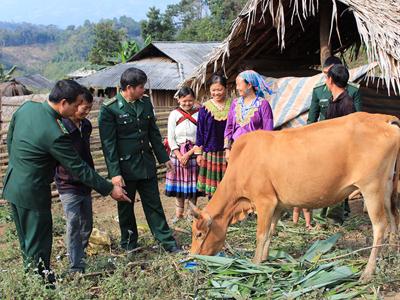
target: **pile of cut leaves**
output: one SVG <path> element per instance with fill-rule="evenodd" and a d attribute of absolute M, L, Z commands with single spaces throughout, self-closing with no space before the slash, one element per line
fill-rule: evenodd
<path fill-rule="evenodd" d="M 231 299 L 303 299 L 307 297 L 336 300 L 353 298 L 365 294 L 372 294 L 368 286 L 359 284 L 358 279 L 365 265 L 363 261 L 356 260 L 352 263 L 338 258 L 343 252 L 333 251 L 329 253 L 341 236 L 338 232 L 325 240 L 317 240 L 302 257 L 295 259 L 286 252 L 279 250 L 271 250 L 268 262 L 257 265 L 247 259 L 218 256 L 205 256 L 197 255 L 193 257 L 196 267 L 208 273 L 209 282 L 208 287 L 198 289 L 194 298 Z"/>

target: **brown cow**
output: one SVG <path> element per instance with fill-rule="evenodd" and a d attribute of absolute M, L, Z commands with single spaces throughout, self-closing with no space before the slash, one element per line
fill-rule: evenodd
<path fill-rule="evenodd" d="M 376 261 L 389 219 L 391 234 L 391 243 L 396 242 L 399 219 L 396 203 L 398 194 L 394 192 L 393 183 L 398 181 L 399 167 L 394 168 L 399 157 L 400 143 L 400 121 L 396 117 L 378 114 L 355 113 L 344 117 L 317 123 L 300 128 L 274 132 L 258 131 L 246 134 L 236 141 L 232 150 L 228 167 L 224 177 L 212 199 L 202 211 L 193 205 L 192 212 L 195 218 L 192 229 L 192 254 L 214 255 L 222 249 L 228 226 L 246 217 L 249 212 L 257 211 L 257 245 L 254 260 L 257 264 L 267 259 L 271 236 L 283 210 L 291 207 L 316 208 L 327 207 L 342 201 L 354 191 L 359 188 L 364 197 L 373 228 L 373 245 L 367 266 L 360 280 L 369 281 L 376 267 Z"/>

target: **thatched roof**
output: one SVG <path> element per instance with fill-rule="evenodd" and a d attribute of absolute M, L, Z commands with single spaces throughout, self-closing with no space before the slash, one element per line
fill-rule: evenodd
<path fill-rule="evenodd" d="M 30 89 L 39 90 L 43 91 L 44 90 L 49 90 L 53 88 L 54 84 L 55 83 L 51 81 L 43 76 L 39 74 L 35 74 L 33 75 L 28 75 L 20 77 L 15 77 L 14 80 L 18 82 L 23 84 L 25 86 Z"/>
<path fill-rule="evenodd" d="M 0 83 L 0 97 L 9 97 L 16 96 L 29 95 L 33 93 L 27 89 L 24 85 L 14 80 L 11 80 L 11 81 Z"/>
<path fill-rule="evenodd" d="M 261 70 L 265 75 L 279 77 L 276 73 L 280 71 L 282 76 L 294 75 L 297 69 L 304 76 L 311 66 L 319 65 L 320 57 L 319 16 L 321 3 L 327 3 L 331 5 L 329 14 L 331 18 L 331 43 L 333 53 L 338 53 L 352 47 L 357 50 L 362 43 L 366 45 L 368 62 L 377 62 L 384 80 L 399 92 L 400 86 L 400 0 L 392 0 L 371 1 L 363 0 L 335 0 L 331 1 L 307 0 L 249 0 L 238 17 L 233 23 L 231 32 L 221 45 L 208 56 L 208 60 L 196 69 L 186 84 L 191 83 L 197 90 L 203 87 L 213 72 L 223 70 L 230 80 L 234 79 L 241 68 L 248 66 L 258 70 L 261 61 L 268 70 Z M 285 74 L 285 70 L 290 70 L 291 74 Z M 274 74 L 266 74 L 270 71 Z"/>
<path fill-rule="evenodd" d="M 127 68 L 134 67 L 141 69 L 146 73 L 149 79 L 146 88 L 150 88 L 156 90 L 176 90 L 179 84 L 190 76 L 197 66 L 205 61 L 206 55 L 210 53 L 219 44 L 215 43 L 185 42 L 153 42 L 147 46 L 134 56 L 128 63 L 120 64 L 101 70 L 94 74 L 84 77 L 77 81 L 83 85 L 98 88 L 114 87 L 119 86 L 120 76 Z"/>

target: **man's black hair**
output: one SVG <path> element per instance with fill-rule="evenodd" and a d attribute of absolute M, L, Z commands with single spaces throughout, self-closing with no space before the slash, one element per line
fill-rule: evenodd
<path fill-rule="evenodd" d="M 330 68 L 328 72 L 327 77 L 332 79 L 333 83 L 337 86 L 341 88 L 345 88 L 347 85 L 349 78 L 349 73 L 346 67 L 342 65 L 333 65 L 332 68 Z"/>
<path fill-rule="evenodd" d="M 120 85 L 122 90 L 126 90 L 127 86 L 137 87 L 137 86 L 142 84 L 146 84 L 147 80 L 147 75 L 141 70 L 137 68 L 131 67 L 133 68 L 129 68 L 123 72 L 122 76 L 121 74 Z"/>
<path fill-rule="evenodd" d="M 341 60 L 337 57 L 335 56 L 332 56 L 328 57 L 325 61 L 323 65 L 323 68 L 326 68 L 332 65 L 341 65 L 343 64 Z"/>
<path fill-rule="evenodd" d="M 77 100 L 78 96 L 84 93 L 83 88 L 80 84 L 73 80 L 61 80 L 57 82 L 56 83 L 51 91 L 49 96 L 49 100 L 54 103 L 59 103 L 62 99 L 66 99 L 66 101 L 70 104 L 74 103 Z"/>
<path fill-rule="evenodd" d="M 83 87 L 83 93 L 82 93 L 84 100 L 88 103 L 93 103 L 93 96 L 89 90 L 85 87 Z"/>

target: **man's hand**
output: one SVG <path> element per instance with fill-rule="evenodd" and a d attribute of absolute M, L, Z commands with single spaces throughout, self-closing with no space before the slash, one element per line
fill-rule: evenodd
<path fill-rule="evenodd" d="M 114 186 L 125 187 L 125 183 L 123 177 L 120 175 L 112 177 L 112 183 Z"/>
<path fill-rule="evenodd" d="M 128 202 L 132 203 L 132 201 L 126 194 L 128 193 L 120 186 L 114 185 L 114 187 L 110 195 L 113 199 L 119 202 L 119 201 L 124 202 Z"/>
<path fill-rule="evenodd" d="M 170 160 L 165 163 L 167 170 L 167 172 L 170 172 L 174 173 L 174 168 L 173 164 L 171 160 Z"/>

